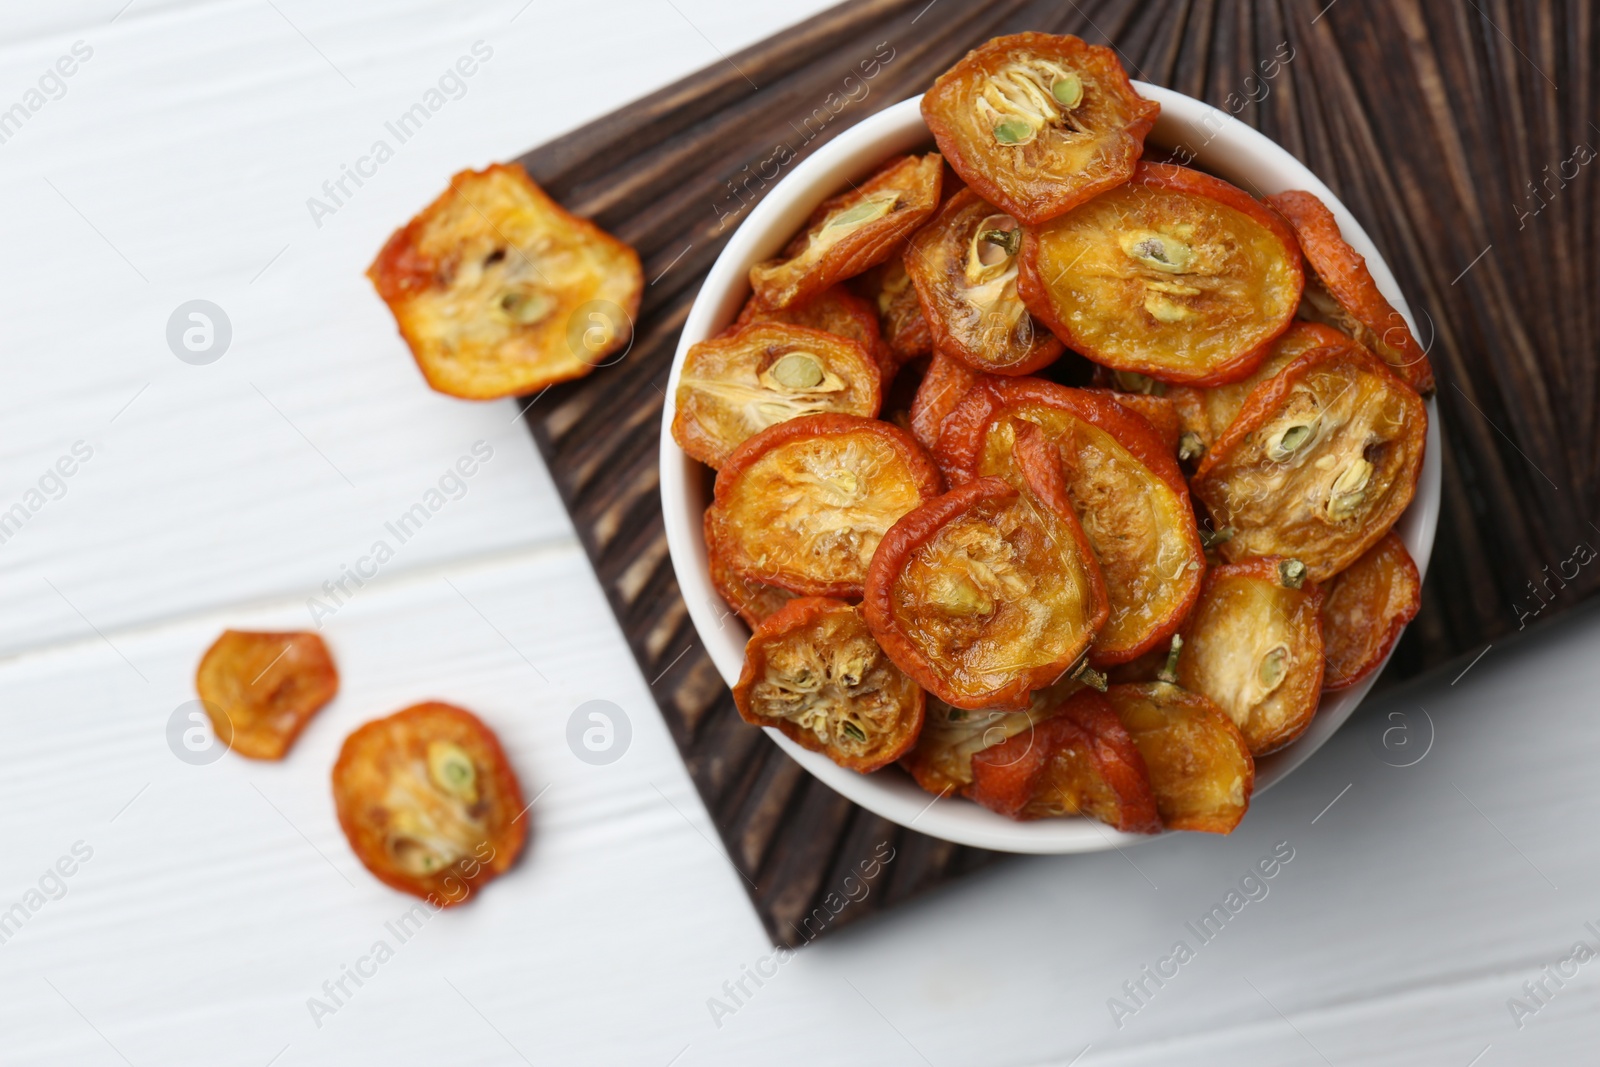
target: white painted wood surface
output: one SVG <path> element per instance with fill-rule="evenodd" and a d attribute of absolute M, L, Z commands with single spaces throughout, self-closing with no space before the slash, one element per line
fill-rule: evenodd
<path fill-rule="evenodd" d="M 511 156 L 822 7 L 691 0 L 483 3 L 261 0 L 102 0 L 9 6 L 0 17 L 0 112 L 82 40 L 94 53 L 0 148 L 4 220 L 0 513 L 81 439 L 94 455 L 0 547 L 1 907 L 40 905 L 0 946 L 0 1064 L 595 1064 L 1068 1064 L 1573 1063 L 1593 1060 L 1600 962 L 1556 983 L 1540 972 L 1600 937 L 1600 874 L 1586 834 L 1600 819 L 1594 611 L 1489 653 L 1452 686 L 1450 674 L 1376 701 L 1227 839 L 1177 838 L 1106 856 L 1011 861 L 775 963 L 624 646 L 512 404 L 457 403 L 426 391 L 360 272 L 385 235 L 463 166 Z M 403 945 L 385 928 L 411 906 L 356 863 L 335 824 L 326 776 L 343 735 L 361 722 L 427 696 L 465 703 L 495 725 L 537 804 L 528 858 L 470 906 L 432 919 Z M 164 735 L 203 648 L 223 626 L 304 626 L 312 597 L 480 439 L 495 456 L 326 626 L 345 684 L 283 764 L 180 762 Z M 495 52 L 454 99 L 319 228 L 305 205 L 479 39 Z M 222 305 L 234 326 L 231 348 L 209 367 L 180 363 L 165 345 L 167 316 L 194 297 Z M 568 715 L 592 698 L 615 702 L 634 728 L 626 756 L 608 767 L 580 763 L 564 741 Z M 1282 841 L 1294 856 L 1205 945 L 1188 929 Z M 382 937 L 396 950 L 319 1028 L 306 1004 Z M 1138 1003 L 1123 992 L 1181 939 L 1195 955 Z M 1402 714 L 1415 747 L 1437 726 L 1425 759 L 1405 768 L 1390 714 Z M 736 1000 L 723 988 L 757 966 L 777 973 Z M 1114 1023 L 1109 998 L 1139 1009 Z"/>

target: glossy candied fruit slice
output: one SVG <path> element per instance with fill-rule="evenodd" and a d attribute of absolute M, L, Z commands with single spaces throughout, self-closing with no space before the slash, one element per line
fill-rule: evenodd
<path fill-rule="evenodd" d="M 1072 349 L 1114 370 L 1140 373 L 1169 383 L 1224 384 L 1248 375 L 1266 355 L 1273 340 L 1287 328 L 1300 301 L 1303 283 L 1300 251 L 1282 218 L 1237 188 L 1209 175 L 1173 165 L 1141 163 L 1130 182 L 1042 225 L 1025 229 L 1019 286 L 1024 303 Z"/>
<path fill-rule="evenodd" d="M 1405 382 L 1425 397 L 1436 388 L 1430 362 L 1400 312 L 1382 295 L 1363 258 L 1343 238 L 1335 216 L 1319 198 L 1306 191 L 1289 191 L 1266 198 L 1292 225 L 1309 270 L 1302 313 L 1343 330 L 1380 357 Z"/>
<path fill-rule="evenodd" d="M 524 847 L 528 827 L 520 786 L 495 734 L 471 712 L 448 704 L 429 701 L 362 725 L 345 740 L 332 774 L 338 820 L 357 857 L 381 882 L 444 907 L 461 903 L 486 882 L 509 870 Z"/>
<path fill-rule="evenodd" d="M 1179 685 L 1210 698 L 1241 730 L 1253 756 L 1261 756 L 1289 744 L 1307 728 L 1318 706 L 1324 668 L 1320 613 L 1324 591 L 1306 578 L 1305 568 L 1296 560 L 1271 556 L 1211 568 L 1199 601 L 1183 630 L 1183 652 L 1176 669 Z"/>
<path fill-rule="evenodd" d="M 883 263 L 858 277 L 855 283 L 857 290 L 877 311 L 881 333 L 886 346 L 899 364 L 928 355 L 932 350 L 932 337 L 914 286 L 906 270 L 902 253 L 896 253 Z"/>
<path fill-rule="evenodd" d="M 1162 829 L 1156 801 L 1141 753 L 1102 693 L 1083 689 L 1066 701 L 1060 715 L 972 756 L 973 783 L 969 795 L 980 804 L 1000 814 L 1022 820 L 1085 814 L 1124 832 L 1153 833 Z"/>
<path fill-rule="evenodd" d="M 936 216 L 913 237 L 904 254 L 905 265 L 916 288 L 937 351 L 959 359 L 978 371 L 1009 375 L 1028 374 L 1053 362 L 1063 352 L 1063 343 L 1033 318 L 1017 294 L 1017 264 L 1023 235 L 1017 222 L 966 188 L 944 203 Z"/>
<path fill-rule="evenodd" d="M 882 421 L 843 415 L 814 415 L 779 424 L 750 439 L 732 454 L 716 479 L 714 503 L 706 519 L 707 541 L 733 571 L 747 579 L 810 596 L 860 597 L 869 564 L 884 535 L 900 518 L 939 493 L 942 481 L 931 459 L 907 432 Z"/>
<path fill-rule="evenodd" d="M 690 347 L 680 373 L 672 430 L 674 438 L 689 456 L 720 470 L 734 449 L 764 429 L 797 418 L 826 412 L 874 418 L 880 410 L 882 385 L 879 367 L 862 346 L 853 340 L 806 327 L 774 322 L 759 322 L 741 326 Z"/>
<path fill-rule="evenodd" d="M 949 704 L 968 709 L 1025 709 L 1031 691 L 1057 682 L 1084 654 L 1109 613 L 1103 581 L 1067 495 L 1052 449 L 1036 434 L 1022 433 L 1015 447 L 1022 489 L 995 478 L 978 479 L 907 514 L 886 535 L 869 567 L 863 605 L 869 623 L 888 655 L 925 688 Z"/>
<path fill-rule="evenodd" d="M 1245 738 L 1236 725 L 1209 698 L 1169 682 L 1110 686 L 1105 695 L 1143 757 L 1163 825 L 1168 829 L 1230 834 L 1247 812 L 1254 784 L 1254 761 Z"/>
<path fill-rule="evenodd" d="M 709 576 L 714 589 L 728 607 L 752 629 L 797 597 L 794 593 L 781 588 L 745 578 L 732 570 L 716 547 L 711 531 L 711 513 L 708 509 L 704 522 Z"/>
<path fill-rule="evenodd" d="M 1310 350 L 1252 392 L 1226 432 L 1202 462 L 1191 485 L 1196 496 L 1208 507 L 1217 528 L 1232 528 L 1232 536 L 1218 548 L 1228 561 L 1270 555 L 1291 556 L 1305 563 L 1310 581 L 1323 582 L 1348 566 L 1386 533 L 1412 500 L 1423 459 L 1428 414 L 1421 399 L 1371 354 L 1349 344 Z"/>
<path fill-rule="evenodd" d="M 528 392 L 587 374 L 628 346 L 644 283 L 638 253 L 588 221 L 569 214 L 545 194 L 518 164 L 496 164 L 482 171 L 461 171 L 442 195 L 390 238 L 366 273 L 387 305 L 430 387 L 443 393 L 469 399 L 489 399 Z"/>
<path fill-rule="evenodd" d="M 1056 448 L 1069 495 L 1104 577 L 1111 609 L 1109 619 L 1094 642 L 1093 661 L 1102 666 L 1125 662 L 1162 643 L 1177 629 L 1197 597 L 1204 571 L 1204 555 L 1186 485 L 1176 463 L 1145 421 L 1107 397 L 1034 379 L 993 379 L 974 389 L 946 420 L 935 457 L 953 485 L 974 477 L 995 476 L 1017 481 L 1012 455 L 1017 423 L 1036 426 Z"/>
<path fill-rule="evenodd" d="M 1391 530 L 1361 557 L 1327 583 L 1321 615 L 1326 664 L 1323 682 L 1324 690 L 1342 689 L 1359 683 L 1383 664 L 1407 623 L 1414 618 L 1420 607 L 1421 580 L 1416 566 L 1399 537 Z"/>
<path fill-rule="evenodd" d="M 914 399 L 911 412 L 911 428 L 918 441 L 930 450 L 936 447 L 945 419 L 961 401 L 985 377 L 962 361 L 936 351 L 932 357 Z"/>
<path fill-rule="evenodd" d="M 936 152 L 922 156 L 905 156 L 890 160 L 867 179 L 822 204 L 778 257 L 752 267 L 748 276 L 757 299 L 768 308 L 783 308 L 807 299 L 890 258 L 939 205 L 943 161 Z"/>
<path fill-rule="evenodd" d="M 339 674 L 322 639 L 312 632 L 251 632 L 227 630 L 213 643 L 200 662 L 196 677 L 196 690 L 210 718 L 217 739 L 241 755 L 255 759 L 282 760 L 310 718 L 338 692 Z"/>
<path fill-rule="evenodd" d="M 834 285 L 808 300 L 780 309 L 767 309 L 752 297 L 741 311 L 735 325 L 766 321 L 787 323 L 818 330 L 854 341 L 867 351 L 879 368 L 881 381 L 886 388 L 900 363 L 883 339 L 876 311 L 870 303 L 840 285 Z"/>
<path fill-rule="evenodd" d="M 1112 49 L 1087 44 L 1077 37 L 1030 32 L 995 38 L 973 51 L 937 79 L 922 101 L 923 118 L 955 172 L 985 199 L 1026 224 L 1042 223 L 1129 179 L 1160 106 L 1138 95 Z"/>
<path fill-rule="evenodd" d="M 732 690 L 736 706 L 746 723 L 775 728 L 805 748 L 822 753 L 839 765 L 860 772 L 871 772 L 897 760 L 912 747 L 924 723 L 925 693 L 884 654 L 856 606 L 831 598 L 802 598 L 792 601 L 758 626 L 747 644 L 742 675 Z"/>

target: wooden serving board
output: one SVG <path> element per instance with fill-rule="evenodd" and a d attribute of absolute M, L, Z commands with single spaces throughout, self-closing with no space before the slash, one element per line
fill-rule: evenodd
<path fill-rule="evenodd" d="M 783 174 L 787 155 L 799 159 L 866 116 L 920 91 L 966 51 L 992 36 L 1026 30 L 1072 33 L 1117 48 L 1132 75 L 1208 101 L 1277 140 L 1326 180 L 1384 251 L 1417 315 L 1437 373 L 1445 442 L 1443 515 L 1421 611 L 1387 672 L 1391 679 L 1415 674 L 1573 606 L 1600 586 L 1596 524 L 1600 229 L 1598 222 L 1595 10 L 1587 0 L 1519 5 L 1506 0 L 1417 0 L 1156 0 L 859 0 L 833 9 L 527 154 L 520 161 L 555 198 L 638 248 L 648 282 L 631 351 L 617 364 L 527 400 L 526 417 L 620 623 L 726 847 L 773 941 L 795 946 L 997 858 L 902 829 L 852 804 L 811 778 L 757 730 L 743 724 L 689 620 L 668 556 L 658 497 L 658 435 L 665 384 L 681 327 L 705 274 L 744 214 Z M 854 873 L 872 887 L 863 897 L 844 880 Z"/>

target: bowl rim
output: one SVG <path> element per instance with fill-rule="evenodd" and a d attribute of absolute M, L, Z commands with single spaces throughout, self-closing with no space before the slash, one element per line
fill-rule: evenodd
<path fill-rule="evenodd" d="M 682 452 L 671 435 L 677 389 L 687 349 L 730 324 L 749 293 L 748 267 L 775 254 L 820 202 L 892 155 L 932 141 L 920 114 L 920 94 L 887 107 L 841 133 L 793 167 L 743 218 L 704 280 L 682 328 L 665 393 L 660 432 L 660 495 L 669 553 L 691 621 L 724 682 L 731 687 L 738 679 L 749 629 L 722 601 L 711 584 L 702 534 L 702 512 L 709 499 L 705 468 Z M 1175 836 L 1123 834 L 1088 818 L 1012 821 L 959 797 L 929 797 L 899 767 L 865 775 L 838 766 L 822 754 L 807 751 L 775 729 L 766 733 L 808 772 L 846 798 L 895 823 L 958 844 L 1017 853 L 1052 854 L 1098 851 Z M 1146 142 L 1156 147 L 1189 149 L 1196 165 L 1258 195 L 1299 188 L 1314 193 L 1331 209 L 1347 242 L 1365 258 L 1377 287 L 1418 335 L 1418 325 L 1387 263 L 1357 220 L 1316 175 L 1280 145 L 1221 110 L 1170 89 L 1135 80 L 1138 93 L 1161 104 L 1161 115 Z M 1290 746 L 1256 761 L 1256 798 L 1314 754 L 1348 719 L 1381 672 L 1380 668 L 1354 687 L 1325 695 L 1309 729 Z M 1394 528 L 1425 577 L 1441 508 L 1440 429 L 1436 402 L 1426 400 L 1429 421 L 1423 466 L 1413 500 Z"/>

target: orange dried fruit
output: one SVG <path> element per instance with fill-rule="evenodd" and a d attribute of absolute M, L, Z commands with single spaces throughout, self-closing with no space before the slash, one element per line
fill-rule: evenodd
<path fill-rule="evenodd" d="M 1094 641 L 1093 659 L 1100 666 L 1127 661 L 1164 642 L 1179 626 L 1198 595 L 1204 569 L 1204 554 L 1194 519 L 1187 486 L 1175 462 L 1146 421 L 1107 397 L 1034 379 L 992 379 L 973 389 L 945 422 L 935 457 L 953 485 L 976 477 L 999 476 L 1017 482 L 1012 454 L 1017 426 L 1036 425 L 1056 449 L 1067 489 L 1104 578 L 1111 609 L 1109 620 Z"/>
<path fill-rule="evenodd" d="M 1399 537 L 1391 530 L 1363 555 L 1327 583 L 1321 616 L 1326 666 L 1323 681 L 1324 690 L 1344 689 L 1361 681 L 1383 664 L 1407 623 L 1414 618 L 1420 607 L 1421 583 L 1417 568 Z"/>
<path fill-rule="evenodd" d="M 754 725 L 775 728 L 808 750 L 821 752 L 840 765 L 859 772 L 871 772 L 895 761 L 913 746 L 924 722 L 925 693 L 884 654 L 856 606 L 830 598 L 801 598 L 791 602 L 757 626 L 746 647 L 744 668 L 732 694 L 742 719 Z"/>
<path fill-rule="evenodd" d="M 571 215 L 548 197 L 517 164 L 496 164 L 482 171 L 463 171 L 452 177 L 449 189 L 389 239 L 366 273 L 390 309 L 428 384 L 441 393 L 469 399 L 489 399 L 529 392 L 586 375 L 629 343 L 644 283 L 637 252 L 588 221 Z"/>
<path fill-rule="evenodd" d="M 741 326 L 753 322 L 780 322 L 815 329 L 856 342 L 868 353 L 879 368 L 883 387 L 887 387 L 898 367 L 898 359 L 885 343 L 881 333 L 877 314 L 871 304 L 839 285 L 834 285 L 808 300 L 780 309 L 767 309 L 753 298 L 746 302 L 735 324 Z"/>
<path fill-rule="evenodd" d="M 911 428 L 918 441 L 930 450 L 936 447 L 944 420 L 983 377 L 964 362 L 936 351 L 932 357 L 914 399 L 911 412 Z"/>
<path fill-rule="evenodd" d="M 200 662 L 196 677 L 196 690 L 210 718 L 217 738 L 240 755 L 255 759 L 273 760 L 282 759 L 312 716 L 335 696 L 339 683 L 338 672 L 322 639 L 312 632 L 251 632 L 227 630 L 213 643 Z"/>
<path fill-rule="evenodd" d="M 1199 601 L 1183 629 L 1183 653 L 1177 666 L 1178 683 L 1211 699 L 1239 727 L 1255 757 L 1286 746 L 1306 729 L 1318 706 L 1324 667 L 1320 616 L 1323 590 L 1305 577 L 1305 568 L 1293 559 L 1266 557 L 1211 568 Z"/>
<path fill-rule="evenodd" d="M 913 237 L 904 254 L 905 266 L 915 286 L 937 351 L 962 360 L 976 370 L 1007 375 L 1029 374 L 1056 360 L 1063 351 L 1063 343 L 1033 318 L 1017 294 L 1017 266 L 1023 233 L 1015 219 L 999 211 L 968 188 L 946 201 L 936 216 Z"/>
<path fill-rule="evenodd" d="M 1025 304 L 1071 348 L 1108 367 L 1173 383 L 1222 384 L 1247 376 L 1265 357 L 1273 340 L 1287 328 L 1301 299 L 1303 279 L 1300 250 L 1283 218 L 1236 187 L 1208 175 L 1173 165 L 1141 163 L 1130 181 L 1046 223 L 1025 228 L 1018 286 Z"/>
<path fill-rule="evenodd" d="M 1037 435 L 1023 431 L 1015 448 L 1021 490 L 998 478 L 979 478 L 906 514 L 885 536 L 869 567 L 863 601 L 864 615 L 886 653 L 923 687 L 949 704 L 968 709 L 1020 709 L 1028 706 L 1030 692 L 1055 682 L 1082 657 L 1108 615 L 1104 583 L 1067 494 L 1053 450 Z"/>
<path fill-rule="evenodd" d="M 1124 832 L 1153 833 L 1162 829 L 1157 804 L 1142 755 L 1105 696 L 1092 690 L 1080 690 L 1065 702 L 1060 713 L 1029 732 L 1019 733 L 972 756 L 971 798 L 983 806 L 1016 820 L 1085 814 Z"/>
<path fill-rule="evenodd" d="M 876 307 L 883 340 L 898 364 L 927 355 L 932 351 L 931 333 L 913 284 L 906 270 L 902 254 L 894 254 L 888 260 L 859 277 L 856 282 L 858 291 Z"/>
<path fill-rule="evenodd" d="M 1144 139 L 1159 115 L 1159 105 L 1138 95 L 1112 49 L 1087 44 L 1077 37 L 1030 32 L 996 38 L 975 49 L 937 79 L 921 101 L 924 120 L 954 171 L 986 200 L 1027 224 L 1044 222 L 1128 180 L 1143 150 Z"/>
<path fill-rule="evenodd" d="M 938 206 L 943 165 L 938 153 L 894 158 L 849 191 L 824 201 L 777 258 L 752 266 L 748 278 L 757 299 L 768 308 L 783 308 L 807 299 L 890 258 Z"/>
<path fill-rule="evenodd" d="M 1201 464 L 1191 485 L 1196 496 L 1208 506 L 1217 527 L 1232 527 L 1233 536 L 1218 548 L 1228 561 L 1268 555 L 1293 557 L 1305 563 L 1311 582 L 1323 582 L 1352 563 L 1387 532 L 1412 499 L 1423 459 L 1428 414 L 1420 397 L 1367 351 L 1348 344 L 1311 350 L 1252 391 L 1235 419 Z"/>
<path fill-rule="evenodd" d="M 731 455 L 716 479 L 713 504 L 705 521 L 709 546 L 739 576 L 807 596 L 860 597 L 868 566 L 885 533 L 903 516 L 940 492 L 941 478 L 931 459 L 907 432 L 881 421 L 844 415 L 812 415 L 779 424 L 750 439 Z"/>
<path fill-rule="evenodd" d="M 1366 265 L 1365 259 L 1345 242 L 1333 213 L 1313 194 L 1303 191 L 1289 191 L 1266 198 L 1292 225 L 1309 270 L 1301 313 L 1343 330 L 1380 357 L 1404 381 L 1423 396 L 1430 395 L 1436 387 L 1427 354 L 1417 342 L 1403 316 L 1383 297 Z"/>
<path fill-rule="evenodd" d="M 721 468 L 735 448 L 764 429 L 806 415 L 833 413 L 870 417 L 878 415 L 882 399 L 880 369 L 862 345 L 841 336 L 787 323 L 758 322 L 741 326 L 690 347 L 680 371 L 672 429 L 674 440 L 692 457 L 714 468 Z"/>
<path fill-rule="evenodd" d="M 1108 389 L 1091 388 L 1084 391 L 1090 394 L 1109 398 L 1132 413 L 1144 419 L 1168 455 L 1176 455 L 1179 451 L 1185 426 L 1183 418 L 1177 405 L 1166 395 L 1120 392 Z"/>
<path fill-rule="evenodd" d="M 345 740 L 332 774 L 338 820 L 357 857 L 381 882 L 444 907 L 464 902 L 478 887 L 508 870 L 523 849 L 527 833 L 521 788 L 495 734 L 471 712 L 448 704 L 429 701 L 362 725 Z"/>
<path fill-rule="evenodd" d="M 704 523 L 709 578 L 718 595 L 752 629 L 794 599 L 796 594 L 784 589 L 745 578 L 728 567 L 721 553 L 717 552 L 710 528 L 711 511 L 707 510 Z"/>
<path fill-rule="evenodd" d="M 1049 687 L 1032 692 L 1028 709 L 1020 711 L 959 709 L 932 695 L 928 695 L 923 728 L 914 747 L 901 758 L 900 763 L 925 791 L 939 796 L 966 795 L 972 783 L 972 756 L 1040 723 L 1059 713 L 1065 698 L 1082 687 L 1082 683 L 1068 676 Z"/>

